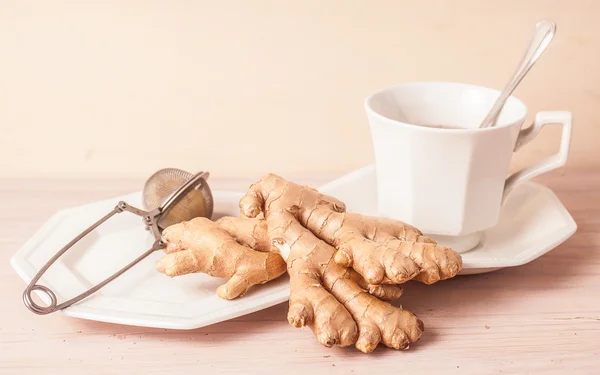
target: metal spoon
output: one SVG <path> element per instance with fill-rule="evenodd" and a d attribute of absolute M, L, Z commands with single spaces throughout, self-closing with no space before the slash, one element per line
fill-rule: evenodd
<path fill-rule="evenodd" d="M 506 101 L 510 96 L 520 82 L 539 58 L 545 50 L 554 36 L 556 31 L 556 26 L 554 22 L 547 20 L 543 20 L 536 23 L 534 30 L 524 55 L 518 67 L 489 112 L 479 127 L 484 128 L 494 126 L 497 119 Z"/>

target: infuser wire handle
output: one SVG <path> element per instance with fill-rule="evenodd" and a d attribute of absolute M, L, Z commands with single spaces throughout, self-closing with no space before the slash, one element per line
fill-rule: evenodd
<path fill-rule="evenodd" d="M 164 203 L 159 207 L 151 211 L 145 211 L 132 206 L 122 201 L 117 204 L 114 209 L 82 232 L 59 251 L 40 269 L 27 286 L 23 294 L 23 299 L 24 303 L 28 309 L 37 314 L 42 315 L 48 314 L 67 307 L 91 295 L 122 274 L 138 263 L 152 253 L 165 247 L 165 243 L 161 240 L 161 228 L 157 225 L 160 218 L 167 213 L 190 191 L 195 188 L 202 179 L 207 179 L 209 172 L 199 172 L 178 188 L 178 189 L 165 199 Z M 79 295 L 59 304 L 55 293 L 49 288 L 43 285 L 36 284 L 53 263 L 75 244 L 99 226 L 115 215 L 125 211 L 127 211 L 142 217 L 146 228 L 150 230 L 154 236 L 155 240 L 152 247 L 118 271 L 103 281 Z M 35 290 L 43 293 L 49 297 L 51 303 L 47 306 L 41 306 L 33 301 L 32 294 Z"/>
<path fill-rule="evenodd" d="M 98 284 L 77 296 L 62 303 L 58 304 L 56 295 L 52 290 L 45 286 L 36 284 L 49 267 L 68 250 L 80 240 L 109 219 L 115 215 L 124 211 L 128 211 L 143 217 L 145 222 L 148 226 L 156 226 L 154 217 L 149 213 L 129 205 L 125 202 L 121 201 L 112 211 L 86 229 L 71 241 L 52 257 L 38 272 L 33 278 L 23 293 L 23 300 L 27 308 L 37 314 L 42 315 L 50 313 L 67 307 L 87 297 L 103 287 L 146 257 L 154 251 L 164 248 L 164 243 L 158 238 L 151 248 L 120 270 L 114 274 Z M 45 293 L 50 299 L 50 304 L 47 306 L 41 306 L 32 300 L 32 292 L 37 290 Z"/>

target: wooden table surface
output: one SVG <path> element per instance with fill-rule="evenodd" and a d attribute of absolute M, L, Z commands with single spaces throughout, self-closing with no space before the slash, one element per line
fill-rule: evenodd
<path fill-rule="evenodd" d="M 373 354 L 365 355 L 352 348 L 325 348 L 317 342 L 308 328 L 296 329 L 286 322 L 287 303 L 226 322 L 191 331 L 181 331 L 123 326 L 65 317 L 59 314 L 39 316 L 29 312 L 20 300 L 25 284 L 10 267 L 10 258 L 52 213 L 62 207 L 76 205 L 141 189 L 141 181 L 85 181 L 3 180 L 0 185 L 0 374 L 190 374 L 219 373 L 266 374 L 271 373 L 304 374 L 396 373 L 409 374 L 600 374 L 600 169 L 556 172 L 537 180 L 552 188 L 575 218 L 579 228 L 575 235 L 546 255 L 526 265 L 481 275 L 463 276 L 433 285 L 408 284 L 399 303 L 416 313 L 425 322 L 426 330 L 421 340 L 407 351 L 395 351 L 380 346 Z M 213 181 L 213 187 L 243 190 L 249 181 Z"/>

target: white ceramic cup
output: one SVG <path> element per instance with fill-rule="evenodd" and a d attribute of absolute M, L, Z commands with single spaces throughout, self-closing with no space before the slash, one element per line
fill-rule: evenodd
<path fill-rule="evenodd" d="M 564 165 L 567 159 L 571 135 L 572 114 L 565 111 L 538 112 L 531 126 L 522 129 L 528 112 L 524 103 L 512 96 L 508 99 L 494 127 L 477 128 L 500 93 L 496 90 L 468 84 L 444 82 L 417 82 L 397 85 L 379 90 L 366 98 L 365 105 L 373 140 L 378 187 L 378 210 L 381 215 L 403 221 L 415 226 L 428 235 L 459 252 L 465 252 L 475 247 L 481 242 L 483 231 L 497 224 L 504 199 L 516 184 Z M 507 177 L 513 153 L 532 140 L 545 124 L 562 124 L 562 136 L 559 153 Z M 432 128 L 422 125 L 436 125 L 458 127 L 463 129 Z"/>

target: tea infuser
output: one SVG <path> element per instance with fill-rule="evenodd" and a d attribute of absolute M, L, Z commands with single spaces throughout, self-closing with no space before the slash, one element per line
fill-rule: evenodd
<path fill-rule="evenodd" d="M 23 300 L 27 308 L 37 314 L 43 315 L 63 309 L 91 295 L 125 272 L 155 251 L 163 249 L 165 245 L 161 238 L 163 230 L 173 224 L 199 217 L 211 218 L 213 211 L 213 200 L 211 191 L 207 181 L 209 172 L 200 172 L 195 175 L 175 168 L 166 168 L 156 172 L 145 183 L 143 193 L 144 210 L 134 207 L 123 201 L 118 202 L 114 209 L 82 232 L 60 250 L 40 269 L 27 286 L 23 294 Z M 36 284 L 51 265 L 76 243 L 113 216 L 124 211 L 132 213 L 141 217 L 146 229 L 151 232 L 155 240 L 152 246 L 137 258 L 103 281 L 77 296 L 59 304 L 55 293 L 45 285 Z M 32 300 L 32 291 L 38 291 L 44 293 L 50 300 L 50 304 L 46 306 L 41 306 Z"/>
<path fill-rule="evenodd" d="M 168 215 L 163 215 L 157 225 L 163 229 L 171 225 L 188 220 L 195 217 L 211 217 L 213 212 L 213 197 L 211 191 L 204 182 L 201 187 L 191 191 L 182 198 L 181 203 L 171 209 Z M 192 173 L 174 168 L 166 168 L 158 171 L 148 178 L 143 189 L 143 203 L 146 210 L 152 210 L 158 208 L 162 202 L 180 186 L 194 177 Z"/>

